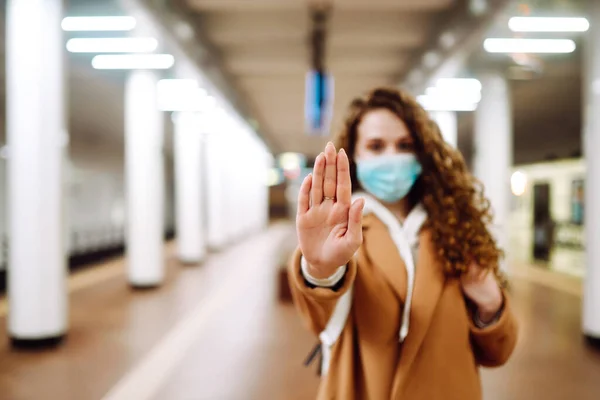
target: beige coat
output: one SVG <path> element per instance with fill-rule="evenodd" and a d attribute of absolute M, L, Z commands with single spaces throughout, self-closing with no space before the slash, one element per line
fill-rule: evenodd
<path fill-rule="evenodd" d="M 322 380 L 318 396 L 318 400 L 481 400 L 482 396 L 478 366 L 499 366 L 506 362 L 515 347 L 517 336 L 517 326 L 506 292 L 504 311 L 499 321 L 485 329 L 478 329 L 474 324 L 458 279 L 445 279 L 441 266 L 434 259 L 434 245 L 427 229 L 420 233 L 418 255 L 416 262 L 416 278 L 410 317 L 410 332 L 402 345 L 398 339 L 402 308 L 406 293 L 407 279 L 403 262 L 384 224 L 373 215 L 363 217 L 363 244 L 359 250 L 357 260 L 350 262 L 342 289 L 312 288 L 306 285 L 301 273 L 300 252 L 296 251 L 290 264 L 290 284 L 295 305 L 311 331 L 316 335 L 324 329 L 338 299 L 354 284 L 351 312 L 341 336 L 333 347 L 329 372 Z"/>

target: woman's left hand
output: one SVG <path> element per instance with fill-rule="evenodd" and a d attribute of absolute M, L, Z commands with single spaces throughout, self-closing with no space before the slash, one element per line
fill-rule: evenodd
<path fill-rule="evenodd" d="M 477 263 L 473 262 L 466 273 L 461 276 L 461 283 L 463 291 L 468 298 L 477 306 L 479 317 L 483 323 L 490 322 L 494 318 L 502 306 L 503 302 L 503 295 L 495 276 L 490 270 L 480 267 Z"/>

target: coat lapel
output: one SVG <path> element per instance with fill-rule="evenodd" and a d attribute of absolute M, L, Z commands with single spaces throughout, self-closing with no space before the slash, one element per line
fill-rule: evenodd
<path fill-rule="evenodd" d="M 436 257 L 437 252 L 429 229 L 422 229 L 419 235 L 419 247 L 415 270 L 415 280 L 410 315 L 410 325 L 408 334 L 403 343 L 396 377 L 394 382 L 393 393 L 400 393 L 405 384 L 405 380 L 426 335 L 445 284 L 445 275 Z M 365 247 L 367 254 L 374 266 L 381 270 L 388 280 L 399 299 L 403 301 L 406 297 L 406 283 L 404 262 L 396 245 L 391 237 L 385 224 L 373 215 L 367 215 L 362 222 L 365 230 Z"/>
<path fill-rule="evenodd" d="M 404 262 L 385 225 L 372 214 L 365 216 L 363 224 L 365 249 L 368 257 L 372 263 L 386 278 L 399 300 L 403 302 L 406 297 L 406 270 Z"/>
<path fill-rule="evenodd" d="M 431 239 L 431 233 L 427 230 L 423 230 L 419 238 L 419 246 L 415 280 L 410 319 L 410 330 L 403 344 L 398 370 L 395 380 L 393 393 L 400 393 L 399 391 L 404 385 L 404 379 L 409 376 L 408 372 L 413 363 L 431 323 L 435 309 L 442 292 L 445 282 L 445 276 L 441 267 L 435 258 L 436 251 Z"/>

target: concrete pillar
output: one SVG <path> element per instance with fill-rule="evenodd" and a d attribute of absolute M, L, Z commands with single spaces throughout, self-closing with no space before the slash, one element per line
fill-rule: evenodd
<path fill-rule="evenodd" d="M 508 221 L 510 194 L 510 171 L 513 161 L 513 127 L 510 90 L 509 85 L 505 77 L 498 73 L 490 72 L 482 75 L 480 79 L 482 86 L 482 98 L 475 113 L 475 143 L 474 174 L 485 186 L 485 195 L 489 198 L 495 216 L 492 231 L 500 247 L 507 251 L 508 242 Z M 505 262 L 500 266 L 505 269 Z"/>
<path fill-rule="evenodd" d="M 586 274 L 584 287 L 583 310 L 583 334 L 596 343 L 600 343 L 600 249 L 598 245 L 600 241 L 600 160 L 597 155 L 600 150 L 600 2 L 590 1 L 588 17 L 590 21 L 590 28 L 585 45 L 584 69 L 583 73 L 584 113 L 584 130 L 583 147 L 586 167 L 584 220 L 585 228 L 586 258 Z"/>
<path fill-rule="evenodd" d="M 197 263 L 203 260 L 205 253 L 205 241 L 202 230 L 202 182 L 201 178 L 202 136 L 201 115 L 193 112 L 181 112 L 176 115 L 175 120 L 174 150 L 175 154 L 175 187 L 177 246 L 178 259 L 184 263 Z"/>
<path fill-rule="evenodd" d="M 165 183 L 163 155 L 164 126 L 163 115 L 157 110 L 156 99 L 156 84 L 158 77 L 156 72 L 144 70 L 131 71 L 126 83 L 125 106 L 125 155 L 127 211 L 127 266 L 129 283 L 135 287 L 150 287 L 159 285 L 164 280 L 164 189 Z"/>
<path fill-rule="evenodd" d="M 457 123 L 457 116 L 456 112 L 452 111 L 435 111 L 430 114 L 434 120 L 438 125 L 445 141 L 447 142 L 455 148 L 457 148 L 457 132 L 458 128 Z"/>
<path fill-rule="evenodd" d="M 15 345 L 58 343 L 67 332 L 68 316 L 63 222 L 63 163 L 66 145 L 63 46 L 61 26 L 63 7 L 61 0 L 8 0 L 7 6 L 6 53 L 6 92 L 8 159 L 8 207 L 10 247 L 9 255 L 8 292 L 9 309 L 8 332 Z"/>
<path fill-rule="evenodd" d="M 206 141 L 207 147 L 205 154 L 203 166 L 206 172 L 207 182 L 207 206 L 206 210 L 207 222 L 207 235 L 208 245 L 212 248 L 216 250 L 220 249 L 225 246 L 228 238 L 228 231 L 226 214 L 227 210 L 226 197 L 226 162 L 227 158 L 223 139 L 219 137 L 220 132 L 211 132 Z"/>

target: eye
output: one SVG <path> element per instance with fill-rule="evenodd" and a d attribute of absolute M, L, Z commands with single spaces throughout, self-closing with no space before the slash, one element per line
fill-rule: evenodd
<path fill-rule="evenodd" d="M 414 143 L 411 141 L 406 140 L 402 140 L 397 143 L 397 147 L 398 151 L 405 152 L 409 152 L 414 151 Z"/>
<path fill-rule="evenodd" d="M 382 141 L 380 140 L 373 140 L 368 143 L 367 147 L 370 151 L 377 152 L 382 151 L 384 147 L 384 145 Z"/>

